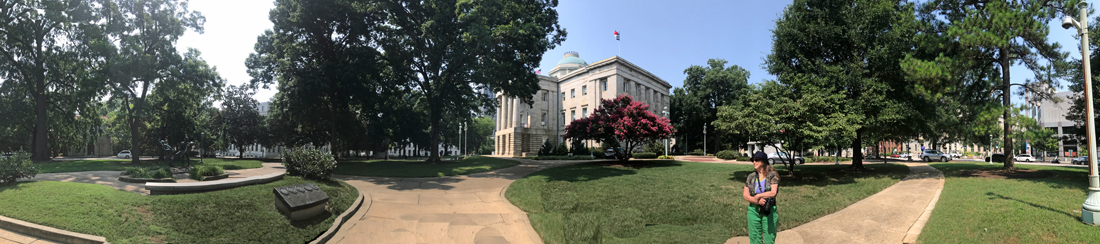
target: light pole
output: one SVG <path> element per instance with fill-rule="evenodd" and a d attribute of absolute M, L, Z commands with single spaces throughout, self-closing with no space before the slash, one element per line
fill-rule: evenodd
<path fill-rule="evenodd" d="M 468 142 L 466 141 L 466 137 L 468 137 L 468 124 L 465 122 L 463 122 L 463 126 L 464 130 L 463 129 L 462 144 L 462 155 L 466 156 L 465 155 L 466 151 L 466 147 L 468 146 Z"/>
<path fill-rule="evenodd" d="M 666 136 L 665 140 L 665 144 L 664 146 L 665 152 L 664 154 L 666 158 L 668 155 L 668 139 Z M 666 106 L 664 107 L 663 108 L 662 112 L 667 120 L 668 117 L 668 107 Z"/>
<path fill-rule="evenodd" d="M 993 148 L 993 137 L 991 133 L 990 138 L 991 138 L 990 141 L 989 154 L 989 159 L 988 163 L 991 164 L 992 164 Z"/>
<path fill-rule="evenodd" d="M 203 155 L 204 149 L 205 149 L 203 145 L 205 137 L 205 132 L 201 132 L 200 135 L 201 135 L 200 140 L 200 156 L 199 154 L 200 161 L 200 165 L 201 163 L 202 165 L 204 156 Z"/>
<path fill-rule="evenodd" d="M 705 124 L 704 124 L 704 131 L 703 129 L 704 139 L 703 156 L 705 156 L 707 155 L 706 150 L 707 150 L 706 143 L 707 125 Z"/>
<path fill-rule="evenodd" d="M 1097 217 L 1100 217 L 1100 177 L 1097 173 L 1096 148 L 1095 142 L 1096 138 L 1095 134 L 1093 105 L 1090 63 L 1090 48 L 1088 40 L 1087 9 L 1088 5 L 1086 1 L 1082 1 L 1077 4 L 1080 11 L 1079 22 L 1068 15 L 1063 21 L 1062 27 L 1068 29 L 1071 27 L 1076 27 L 1081 37 L 1081 41 L 1083 69 L 1085 101 L 1087 114 L 1086 121 L 1087 140 L 1088 144 L 1087 148 L 1088 152 L 1087 156 L 1089 164 L 1089 194 L 1082 206 L 1082 221 L 1087 224 L 1092 225 L 1098 225 L 1098 221 Z"/>

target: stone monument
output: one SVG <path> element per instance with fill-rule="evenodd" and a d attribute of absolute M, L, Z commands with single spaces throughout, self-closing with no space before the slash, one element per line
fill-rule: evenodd
<path fill-rule="evenodd" d="M 274 193 L 276 197 L 276 208 L 293 221 L 309 219 L 325 211 L 325 206 L 329 199 L 326 193 L 321 190 L 314 182 L 306 184 L 294 185 L 274 188 Z"/>

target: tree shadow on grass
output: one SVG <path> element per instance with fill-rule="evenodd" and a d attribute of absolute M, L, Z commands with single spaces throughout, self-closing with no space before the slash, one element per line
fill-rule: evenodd
<path fill-rule="evenodd" d="M 35 181 L 16 181 L 18 182 L 10 183 L 0 183 L 0 192 L 2 192 L 10 190 L 14 190 L 16 191 L 21 189 L 25 187 L 24 184 L 28 184 L 33 182 Z"/>
<path fill-rule="evenodd" d="M 290 221 L 291 225 L 299 229 L 304 229 L 314 225 L 320 224 L 332 217 L 334 215 L 330 211 L 324 210 L 323 212 L 311 218 L 303 220 L 294 221 Z"/>
<path fill-rule="evenodd" d="M 605 162 L 594 162 L 592 163 L 586 163 L 556 168 L 534 172 L 529 176 L 544 176 L 548 178 L 548 181 L 558 181 L 579 182 L 595 180 L 611 177 L 636 174 L 635 170 L 646 167 L 661 167 L 678 166 L 678 163 L 674 165 L 668 163 L 652 164 L 648 164 L 639 168 L 619 165 L 620 166 L 609 165 Z"/>
<path fill-rule="evenodd" d="M 1074 219 L 1079 218 L 1068 212 L 1058 210 L 1045 206 L 1025 201 L 1002 195 L 991 192 L 987 192 L 986 195 L 991 197 L 988 199 L 999 199 L 1010 200 L 1026 204 L 1032 206 L 1032 207 L 1049 211 L 1062 214 Z"/>
<path fill-rule="evenodd" d="M 845 165 L 833 166 L 835 165 L 800 165 L 795 167 L 794 172 L 794 176 L 789 176 L 789 172 L 785 169 L 776 168 L 780 177 L 780 182 L 781 186 L 803 186 L 807 185 L 822 186 L 850 184 L 857 183 L 854 179 L 861 178 L 887 177 L 898 180 L 902 180 L 906 176 L 908 171 L 902 172 L 895 172 L 895 170 L 878 166 L 866 165 L 863 170 L 854 170 Z M 736 182 L 745 182 L 749 174 L 754 171 L 749 170 L 732 172 L 728 180 Z"/>
<path fill-rule="evenodd" d="M 464 179 L 451 177 L 425 178 L 388 178 L 364 177 L 364 180 L 377 185 L 388 185 L 387 188 L 393 190 L 403 191 L 408 190 L 424 190 L 429 189 L 450 190 L 455 188 L 454 184 L 464 181 Z"/>
<path fill-rule="evenodd" d="M 1080 190 L 1082 193 L 1087 192 L 1088 185 L 1087 168 L 1081 168 L 1050 166 L 1055 168 L 1034 169 L 1034 171 L 1030 171 L 1020 177 L 1010 174 L 999 177 L 992 173 L 985 173 L 980 171 L 996 171 L 1001 169 L 1003 165 L 997 164 L 986 165 L 982 164 L 958 164 L 947 163 L 943 164 L 936 164 L 935 168 L 939 169 L 947 177 L 966 178 L 977 177 L 1012 180 L 1027 181 L 1041 183 L 1053 188 L 1062 189 Z M 986 177 L 992 175 L 996 177 Z"/>

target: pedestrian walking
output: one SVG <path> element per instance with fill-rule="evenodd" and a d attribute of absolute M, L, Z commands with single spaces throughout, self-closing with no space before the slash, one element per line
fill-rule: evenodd
<path fill-rule="evenodd" d="M 765 243 L 770 244 L 774 244 L 777 232 L 777 210 L 775 197 L 777 196 L 779 182 L 779 178 L 777 173 L 772 166 L 767 163 L 767 154 L 761 151 L 757 151 L 751 159 L 754 167 L 754 172 L 749 174 L 746 180 L 746 184 L 743 191 L 743 197 L 749 204 L 747 215 L 748 227 L 750 243 L 755 244 Z"/>

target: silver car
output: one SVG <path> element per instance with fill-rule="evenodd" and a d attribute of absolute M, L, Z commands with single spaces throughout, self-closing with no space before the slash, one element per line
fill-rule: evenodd
<path fill-rule="evenodd" d="M 924 150 L 920 155 L 920 159 L 926 162 L 937 161 L 946 162 L 951 160 L 951 156 L 940 151 L 936 150 Z"/>
<path fill-rule="evenodd" d="M 769 153 L 768 156 L 768 164 L 773 165 L 777 162 L 779 162 L 783 164 L 787 164 L 788 162 L 788 154 L 780 152 L 775 152 L 777 153 Z M 805 162 L 804 158 L 797 156 L 793 156 L 793 161 L 798 163 L 799 164 L 804 164 Z"/>

